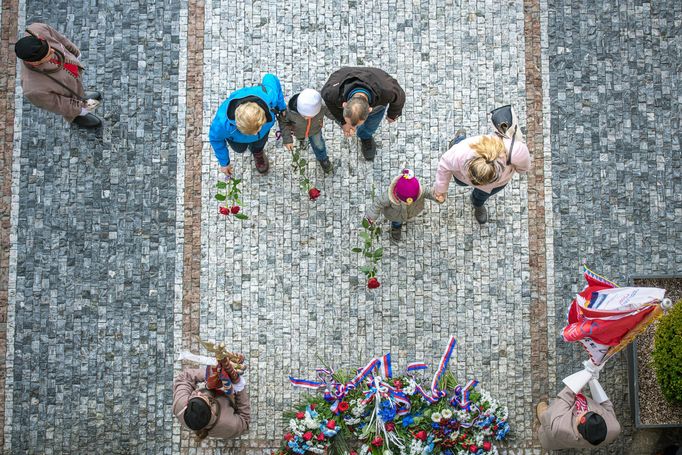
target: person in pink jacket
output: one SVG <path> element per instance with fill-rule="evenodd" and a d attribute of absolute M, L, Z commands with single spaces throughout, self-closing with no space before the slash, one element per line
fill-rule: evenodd
<path fill-rule="evenodd" d="M 490 196 L 502 190 L 512 178 L 515 172 L 524 173 L 530 169 L 531 161 L 529 151 L 520 134 L 514 140 L 498 135 L 483 135 L 466 138 L 464 130 L 458 130 L 455 139 L 451 142 L 449 150 L 442 155 L 438 165 L 433 193 L 435 199 L 440 203 L 445 200 L 451 178 L 460 186 L 472 186 L 471 200 L 474 210 L 475 217 L 479 224 L 485 224 L 488 218 L 486 209 L 484 205 Z M 513 150 L 509 153 L 513 141 Z"/>

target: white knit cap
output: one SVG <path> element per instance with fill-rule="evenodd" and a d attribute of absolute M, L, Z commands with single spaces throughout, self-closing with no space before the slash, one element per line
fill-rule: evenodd
<path fill-rule="evenodd" d="M 305 89 L 298 95 L 297 102 L 297 109 L 299 114 L 308 117 L 314 117 L 321 111 L 322 102 L 320 93 L 313 89 Z"/>

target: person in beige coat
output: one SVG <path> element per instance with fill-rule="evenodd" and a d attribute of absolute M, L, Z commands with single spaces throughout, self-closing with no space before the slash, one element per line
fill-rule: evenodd
<path fill-rule="evenodd" d="M 173 386 L 173 412 L 183 427 L 188 428 L 196 432 L 197 439 L 201 440 L 207 437 L 226 439 L 236 438 L 248 431 L 251 419 L 250 401 L 244 377 L 232 385 L 233 393 L 226 395 L 219 391 L 223 385 L 217 372 L 209 367 L 185 370 L 176 377 Z M 205 387 L 199 387 L 200 383 L 204 383 Z"/>
<path fill-rule="evenodd" d="M 85 92 L 82 83 L 84 67 L 80 60 L 81 52 L 69 39 L 46 24 L 33 22 L 26 30 L 28 36 L 19 39 L 15 45 L 15 54 L 23 62 L 21 76 L 22 86 L 25 97 L 33 104 L 42 109 L 62 115 L 66 120 L 84 128 L 96 128 L 102 125 L 101 119 L 90 112 L 99 105 L 101 98 L 100 92 Z"/>
<path fill-rule="evenodd" d="M 614 441 L 622 430 L 616 418 L 613 405 L 605 394 L 597 401 L 580 393 L 575 393 L 568 387 L 564 387 L 557 397 L 549 406 L 544 402 L 539 403 L 537 407 L 537 414 L 540 421 L 539 438 L 543 449 L 554 450 L 573 448 L 592 448 L 601 447 Z"/>
<path fill-rule="evenodd" d="M 423 211 L 425 206 L 424 199 L 436 200 L 429 191 L 424 191 L 423 187 L 415 176 L 412 170 L 407 169 L 403 169 L 400 175 L 394 178 L 386 191 L 377 197 L 366 212 L 365 217 L 369 222 L 374 222 L 383 214 L 385 218 L 391 221 L 391 238 L 395 241 L 399 241 L 401 237 L 402 224 L 413 219 Z"/>

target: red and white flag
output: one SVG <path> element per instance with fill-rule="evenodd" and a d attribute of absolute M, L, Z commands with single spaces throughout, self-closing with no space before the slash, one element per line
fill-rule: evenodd
<path fill-rule="evenodd" d="M 628 344 L 662 313 L 661 304 L 664 300 L 665 290 L 658 288 L 628 287 L 619 287 L 614 283 L 584 267 L 584 276 L 588 284 L 573 300 L 569 309 L 567 326 L 561 331 L 565 342 L 581 342 L 588 352 L 593 363 L 598 366 Z"/>

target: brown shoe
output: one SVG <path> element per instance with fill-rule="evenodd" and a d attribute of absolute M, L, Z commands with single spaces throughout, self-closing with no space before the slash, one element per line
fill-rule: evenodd
<path fill-rule="evenodd" d="M 536 408 L 536 412 L 538 420 L 540 420 L 541 415 L 547 410 L 548 406 L 547 402 L 543 401 L 542 401 L 538 403 Z"/>
<path fill-rule="evenodd" d="M 265 174 L 268 172 L 269 168 L 268 158 L 263 150 L 256 152 L 252 152 L 255 160 L 255 164 L 257 171 L 261 174 Z"/>

